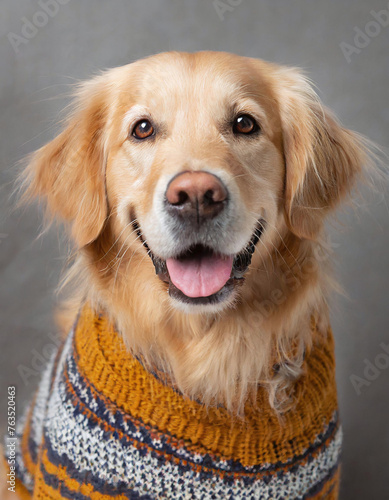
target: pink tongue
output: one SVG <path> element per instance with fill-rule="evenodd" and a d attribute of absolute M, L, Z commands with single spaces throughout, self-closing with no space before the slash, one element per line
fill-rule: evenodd
<path fill-rule="evenodd" d="M 226 283 L 230 277 L 233 263 L 233 257 L 210 255 L 202 255 L 180 260 L 171 258 L 167 259 L 166 264 L 171 280 L 175 286 L 187 296 L 192 298 L 199 297 L 207 297 L 219 291 Z"/>

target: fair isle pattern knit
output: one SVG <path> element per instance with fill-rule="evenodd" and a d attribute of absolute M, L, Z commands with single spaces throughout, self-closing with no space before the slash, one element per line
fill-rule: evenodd
<path fill-rule="evenodd" d="M 63 345 L 48 367 L 21 430 L 18 459 L 19 493 L 22 498 L 37 500 L 46 499 L 98 500 L 103 499 L 300 499 L 317 498 L 336 499 L 339 480 L 339 459 L 341 444 L 341 430 L 338 421 L 332 332 L 324 339 L 313 331 L 317 343 L 305 359 L 305 373 L 298 381 L 295 389 L 296 405 L 279 420 L 269 405 L 266 391 L 259 387 L 256 408 L 247 405 L 244 421 L 234 418 L 223 408 L 206 408 L 198 402 L 190 400 L 149 372 L 126 350 L 123 341 L 104 316 L 94 314 L 87 306 Z"/>

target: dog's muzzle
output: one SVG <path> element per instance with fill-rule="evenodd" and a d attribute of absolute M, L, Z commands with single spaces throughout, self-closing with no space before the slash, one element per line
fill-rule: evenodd
<path fill-rule="evenodd" d="M 241 285 L 252 258 L 256 245 L 262 234 L 265 221 L 259 220 L 250 240 L 244 249 L 234 256 L 227 255 L 219 248 L 217 237 L 229 204 L 229 194 L 227 189 L 219 178 L 212 174 L 202 171 L 180 173 L 171 180 L 166 190 L 164 203 L 167 215 L 182 248 L 182 242 L 188 242 L 184 250 L 178 254 L 164 260 L 155 255 L 142 238 L 139 226 L 134 222 L 134 227 L 152 259 L 156 273 L 160 279 L 169 285 L 169 295 L 182 302 L 193 304 L 215 304 L 225 300 L 237 285 Z"/>

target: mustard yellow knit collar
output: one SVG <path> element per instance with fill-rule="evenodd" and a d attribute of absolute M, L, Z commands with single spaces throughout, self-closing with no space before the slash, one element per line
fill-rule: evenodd
<path fill-rule="evenodd" d="M 295 391 L 296 405 L 280 419 L 269 406 L 267 392 L 259 386 L 257 397 L 257 408 L 246 405 L 244 420 L 234 418 L 223 408 L 206 408 L 198 402 L 190 400 L 162 382 L 152 374 L 127 350 L 121 337 L 103 314 L 96 314 L 87 305 L 81 313 L 75 330 L 74 346 L 80 371 L 93 389 L 122 410 L 151 428 L 156 427 L 161 431 L 187 443 L 195 452 L 204 453 L 212 452 L 224 458 L 237 460 L 245 466 L 266 463 L 284 462 L 296 455 L 300 455 L 315 442 L 316 438 L 330 422 L 337 409 L 337 401 L 335 379 L 333 334 L 329 332 L 326 339 L 316 335 L 320 340 L 306 358 L 304 364 L 305 373 L 296 384 Z"/>

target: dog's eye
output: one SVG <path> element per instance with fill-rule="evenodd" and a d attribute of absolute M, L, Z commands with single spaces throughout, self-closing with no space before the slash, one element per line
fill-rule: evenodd
<path fill-rule="evenodd" d="M 145 139 L 149 137 L 154 134 L 154 128 L 150 121 L 146 119 L 143 119 L 138 122 L 135 125 L 132 132 L 132 136 L 133 136 L 138 139 Z"/>
<path fill-rule="evenodd" d="M 238 116 L 235 120 L 233 124 L 233 130 L 234 134 L 240 134 L 249 135 L 253 134 L 259 130 L 259 127 L 255 120 L 250 116 L 246 114 Z"/>

